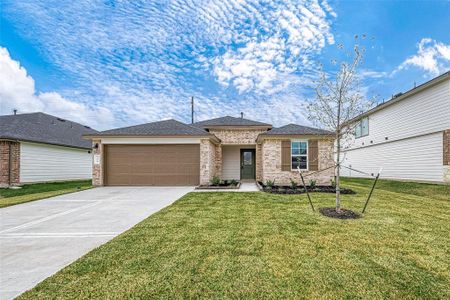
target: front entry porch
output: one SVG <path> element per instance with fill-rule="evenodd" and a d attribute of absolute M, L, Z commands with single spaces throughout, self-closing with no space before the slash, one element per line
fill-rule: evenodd
<path fill-rule="evenodd" d="M 256 145 L 222 145 L 222 173 L 221 179 L 226 180 L 256 180 Z"/>

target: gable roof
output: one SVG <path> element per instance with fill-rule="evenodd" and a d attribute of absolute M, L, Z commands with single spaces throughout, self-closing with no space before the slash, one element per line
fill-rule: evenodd
<path fill-rule="evenodd" d="M 103 131 L 95 134 L 91 134 L 88 136 L 213 136 L 205 130 L 194 126 L 183 123 L 173 119 L 168 119 L 170 120 L 165 120 L 126 127 Z"/>
<path fill-rule="evenodd" d="M 271 136 L 272 135 L 329 135 L 334 134 L 330 131 L 316 128 L 310 127 L 294 124 L 287 124 L 289 125 L 281 126 L 283 127 L 274 128 L 264 133 L 260 134 L 261 135 Z"/>
<path fill-rule="evenodd" d="M 87 134 L 96 133 L 97 131 L 87 126 L 40 112 L 32 113 L 0 116 L 0 139 L 4 139 L 24 141 L 35 142 L 79 148 L 91 149 L 91 142 L 83 139 L 82 135 Z"/>
<path fill-rule="evenodd" d="M 257 126 L 270 128 L 273 126 L 270 124 L 264 123 L 247 119 L 228 116 L 224 116 L 226 117 L 221 117 L 207 120 L 201 121 L 194 123 L 195 126 L 200 127 L 207 128 L 211 127 L 230 126 L 234 127 L 235 126 L 241 126 L 245 127 L 250 126 Z"/>

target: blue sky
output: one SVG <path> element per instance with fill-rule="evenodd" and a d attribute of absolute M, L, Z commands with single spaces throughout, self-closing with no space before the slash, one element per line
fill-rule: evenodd
<path fill-rule="evenodd" d="M 360 69 L 366 95 L 382 101 L 401 91 L 405 91 L 450 69 L 450 1 L 248 1 L 244 0 L 222 1 L 61 1 L 26 0 L 17 1 L 3 0 L 0 15 L 0 114 L 9 114 L 15 107 L 21 112 L 42 111 L 104 129 L 170 118 L 190 122 L 190 96 L 196 96 L 196 120 L 228 115 L 238 116 L 241 111 L 249 118 L 273 123 L 276 127 L 289 123 L 307 124 L 304 100 L 312 97 L 311 82 L 317 74 L 317 63 L 323 63 L 327 68 L 331 59 L 343 57 L 343 51 L 336 46 L 343 43 L 347 49 L 352 47 L 355 35 L 368 35 L 362 43 L 366 49 L 364 63 Z"/>

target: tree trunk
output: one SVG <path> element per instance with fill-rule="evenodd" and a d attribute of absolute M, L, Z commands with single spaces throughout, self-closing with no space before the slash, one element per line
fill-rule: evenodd
<path fill-rule="evenodd" d="M 335 176 L 336 196 L 336 211 L 339 212 L 340 212 L 340 135 L 339 131 L 337 131 L 336 138 L 336 143 L 337 147 L 336 151 L 337 155 L 336 161 L 335 172 Z"/>
<path fill-rule="evenodd" d="M 336 171 L 335 169 L 336 179 L 335 183 L 336 187 L 336 212 L 340 212 L 340 151 L 341 123 L 341 116 L 342 94 L 342 88 L 341 90 L 340 88 L 339 93 L 337 112 L 337 116 L 336 137 L 336 143 L 337 147 L 336 151 L 337 155 L 336 162 Z"/>

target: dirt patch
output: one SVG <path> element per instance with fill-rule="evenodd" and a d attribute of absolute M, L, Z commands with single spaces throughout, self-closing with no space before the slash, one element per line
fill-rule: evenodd
<path fill-rule="evenodd" d="M 341 207 L 340 213 L 336 211 L 335 207 L 325 207 L 319 209 L 320 213 L 325 216 L 333 218 L 342 219 L 357 219 L 361 217 L 361 215 L 357 213 L 347 209 L 342 209 Z"/>

